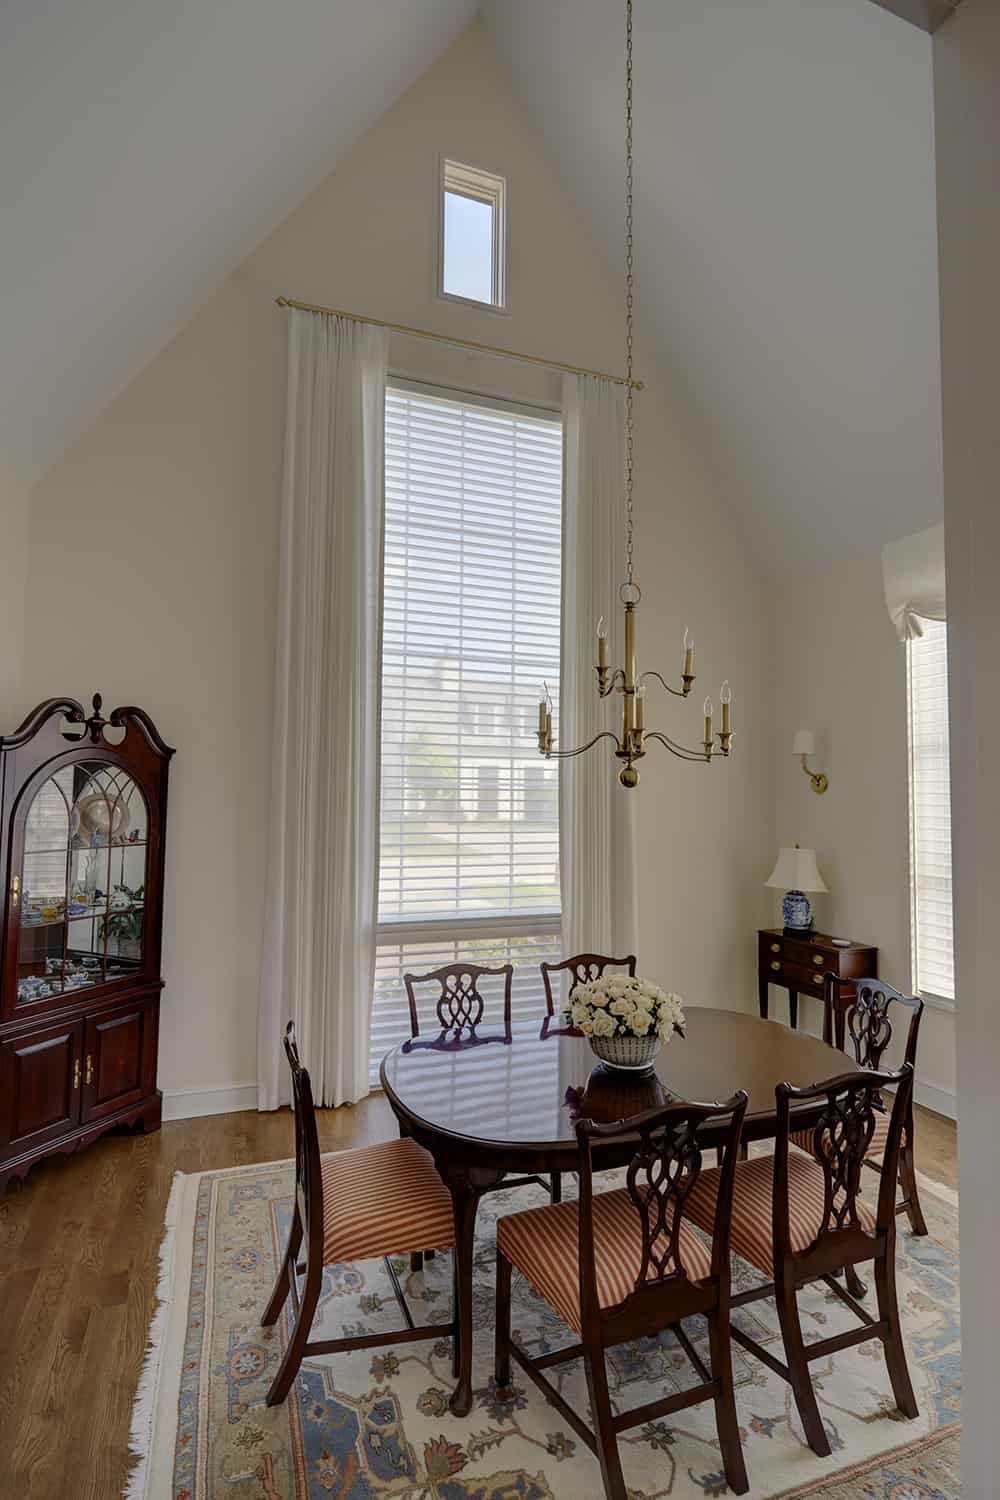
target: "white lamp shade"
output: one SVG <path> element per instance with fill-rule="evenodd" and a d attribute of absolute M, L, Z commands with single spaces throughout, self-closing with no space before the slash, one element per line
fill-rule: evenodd
<path fill-rule="evenodd" d="M 815 737 L 812 731 L 800 729 L 795 733 L 792 750 L 792 754 L 810 756 L 815 755 Z"/>
<path fill-rule="evenodd" d="M 818 869 L 814 850 L 796 846 L 792 848 L 781 847 L 774 869 L 765 884 L 769 887 L 785 890 L 797 890 L 807 892 L 824 892 L 828 890 Z"/>

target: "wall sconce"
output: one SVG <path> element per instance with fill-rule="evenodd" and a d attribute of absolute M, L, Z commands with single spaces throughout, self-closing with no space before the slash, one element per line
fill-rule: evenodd
<path fill-rule="evenodd" d="M 794 754 L 801 757 L 802 769 L 810 778 L 813 790 L 818 794 L 824 794 L 828 788 L 828 778 L 824 773 L 810 769 L 807 763 L 808 757 L 815 754 L 815 740 L 813 732 L 799 729 L 795 734 L 792 749 Z"/>

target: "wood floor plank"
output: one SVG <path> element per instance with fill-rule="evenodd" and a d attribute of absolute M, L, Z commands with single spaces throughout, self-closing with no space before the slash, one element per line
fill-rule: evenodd
<path fill-rule="evenodd" d="M 0 1205 L 0 1498 L 9 1500 L 51 1500 L 72 1493 L 74 1500 L 117 1500 L 129 1471 L 128 1436 L 132 1401 L 141 1368 L 158 1276 L 158 1255 L 167 1201 L 175 1171 L 196 1172 L 253 1162 L 287 1159 L 293 1151 L 293 1128 L 289 1111 L 263 1115 L 252 1112 L 168 1123 L 155 1135 L 108 1137 L 80 1155 L 52 1158 L 8 1190 Z M 318 1113 L 323 1150 L 344 1149 L 394 1137 L 398 1129 L 384 1097 L 377 1094 L 355 1107 Z M 954 1124 L 918 1108 L 916 1123 L 916 1160 L 921 1171 L 950 1187 L 957 1186 L 956 1134 Z"/>

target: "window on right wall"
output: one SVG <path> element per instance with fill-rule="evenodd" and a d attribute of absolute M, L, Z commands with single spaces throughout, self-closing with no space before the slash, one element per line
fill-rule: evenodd
<path fill-rule="evenodd" d="M 921 620 L 923 634 L 907 642 L 908 721 L 912 964 L 914 987 L 922 997 L 955 1003 L 953 928 L 952 862 L 949 752 L 947 626 L 945 621 Z"/>

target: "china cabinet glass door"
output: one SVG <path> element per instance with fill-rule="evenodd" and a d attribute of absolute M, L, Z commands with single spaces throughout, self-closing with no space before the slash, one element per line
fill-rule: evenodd
<path fill-rule="evenodd" d="M 145 800 L 136 783 L 121 767 L 96 758 L 62 767 L 44 782 L 35 795 L 26 815 L 20 883 L 20 920 L 16 1003 L 23 1005 L 68 992 L 124 978 L 142 969 L 144 942 L 144 902 L 148 830 Z"/>

